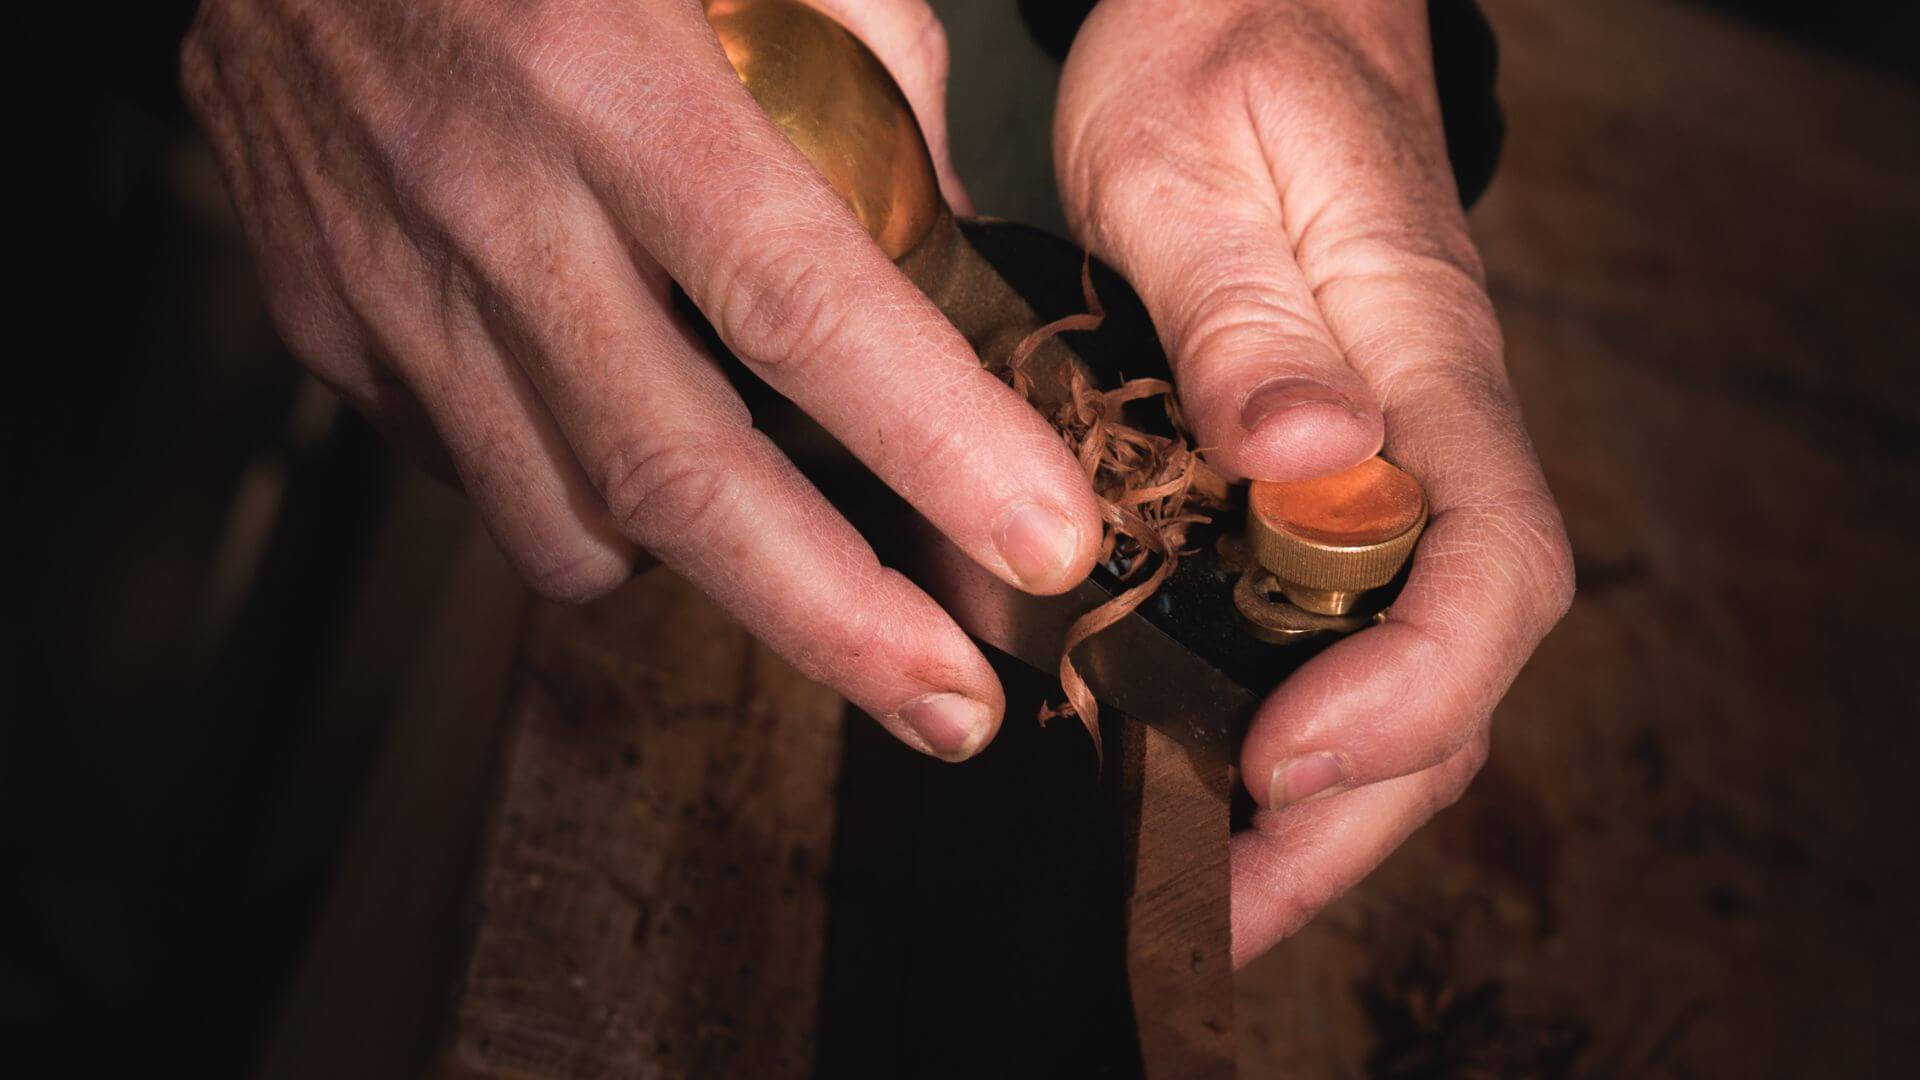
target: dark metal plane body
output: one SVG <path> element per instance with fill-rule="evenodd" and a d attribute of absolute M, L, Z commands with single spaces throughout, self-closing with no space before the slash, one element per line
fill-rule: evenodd
<path fill-rule="evenodd" d="M 1189 549 L 1170 578 L 1146 604 L 1075 649 L 1075 664 L 1100 702 L 1154 725 L 1179 742 L 1218 760 L 1233 761 L 1253 710 L 1268 691 L 1322 646 L 1312 641 L 1275 645 L 1249 634 L 1236 618 L 1232 594 L 1240 569 L 1219 552 L 1216 542 L 1223 532 L 1237 530 L 1240 510 L 1224 511 L 1222 522 L 1190 530 Z M 1057 673 L 1068 626 L 1127 587 L 1109 567 L 1097 567 L 1087 580 L 1063 594 L 1037 597 L 1013 587 L 973 562 L 876 480 L 827 435 L 737 363 L 726 364 L 762 427 L 861 531 L 884 560 L 924 588 L 976 640 L 1045 673 Z M 1039 229 L 1003 222 L 964 222 L 959 226 L 967 241 L 1044 321 L 1085 311 L 1080 282 L 1080 249 Z M 1144 308 L 1122 278 L 1096 263 L 1092 281 L 1108 317 L 1095 331 L 1069 332 L 1062 339 L 1104 388 L 1134 377 L 1169 377 L 1167 360 Z"/>

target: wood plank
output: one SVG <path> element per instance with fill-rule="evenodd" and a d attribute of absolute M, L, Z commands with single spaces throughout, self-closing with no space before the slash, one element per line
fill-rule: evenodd
<path fill-rule="evenodd" d="M 1232 969 L 1230 949 L 1229 870 L 1230 773 L 1226 762 L 1206 759 L 1154 728 L 1126 720 L 1113 752 L 1126 866 L 1127 968 L 1143 1067 L 1149 1078 L 1214 1078 L 1234 1076 Z"/>
<path fill-rule="evenodd" d="M 391 727 L 391 734 L 305 958 L 283 1003 L 260 1063 L 259 1076 L 275 1079 L 412 1076 L 422 1073 L 443 1030 L 447 993 L 466 960 L 465 921 L 482 823 L 488 813 L 506 688 L 526 594 L 478 524 L 470 523 L 455 547 L 446 594 Z"/>
<path fill-rule="evenodd" d="M 1029 1075 L 1139 1076 L 1142 1067 L 1127 984 L 1122 829 L 1089 739 L 1077 722 L 1036 723 L 1040 702 L 1058 694 L 1057 682 L 998 653 L 989 653 L 1007 691 L 1008 711 L 999 735 L 974 760 L 957 767 L 916 754 L 861 717 L 848 726 L 834 858 L 827 969 L 820 1004 L 819 1076 L 975 1077 L 1009 1069 Z M 1108 742 L 1118 745 L 1120 718 L 1106 719 Z"/>
<path fill-rule="evenodd" d="M 580 608 L 538 605 L 527 627 L 507 713 L 513 737 L 483 864 L 481 922 L 468 960 L 446 1064 L 453 1075 L 543 1077 L 800 1075 L 811 1065 L 826 908 L 824 890 L 841 711 L 837 695 L 806 681 L 677 576 L 654 570 L 602 602 Z"/>

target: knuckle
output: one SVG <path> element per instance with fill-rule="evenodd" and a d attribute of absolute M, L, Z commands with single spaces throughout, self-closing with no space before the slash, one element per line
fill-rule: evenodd
<path fill-rule="evenodd" d="M 409 123 L 390 133 L 389 155 L 392 161 L 395 191 L 405 205 L 446 230 L 452 242 L 465 251 L 483 254 L 493 248 L 524 242 L 531 224 L 550 214 L 549 178 L 531 159 L 530 144 L 504 145 L 493 119 L 463 106 L 452 106 L 418 123 Z"/>
<path fill-rule="evenodd" d="M 752 249 L 729 259 L 719 279 L 715 326 L 732 349 L 744 359 L 763 368 L 779 369 L 790 377 L 798 376 L 837 343 L 854 298 L 848 296 L 833 268 L 811 251 L 789 245 L 773 255 Z"/>
<path fill-rule="evenodd" d="M 356 281 L 379 273 L 382 265 L 372 256 L 376 243 L 374 229 L 367 217 L 344 203 L 329 202 L 313 206 L 311 212 L 310 254 L 314 264 L 308 269 L 319 270 L 321 266 L 329 266 L 340 271 L 346 281 Z"/>
<path fill-rule="evenodd" d="M 1476 736 L 1452 758 L 1440 766 L 1441 772 L 1435 779 L 1431 792 L 1429 817 L 1456 804 L 1469 789 L 1473 780 L 1483 768 L 1490 755 L 1490 737 L 1484 732 Z"/>
<path fill-rule="evenodd" d="M 1510 499 L 1509 516 L 1515 529 L 1520 558 L 1534 580 L 1548 627 L 1557 622 L 1571 608 L 1576 588 L 1576 574 L 1573 553 L 1557 506 L 1551 496 L 1543 489 L 1530 489 Z"/>
<path fill-rule="evenodd" d="M 1378 366 L 1384 383 L 1409 391 L 1400 397 L 1418 409 L 1420 401 L 1431 402 L 1466 420 L 1479 424 L 1492 420 L 1518 431 L 1518 407 L 1504 368 L 1505 340 L 1485 292 L 1454 270 L 1434 274 L 1385 278 L 1347 277 L 1321 284 L 1314 292 L 1323 305 L 1368 304 L 1374 319 L 1343 340 L 1348 357 L 1361 369 Z"/>
<path fill-rule="evenodd" d="M 309 365 L 311 373 L 352 407 L 370 419 L 387 418 L 431 424 L 410 387 L 398 377 L 373 364 L 363 353 L 358 359 L 323 368 Z"/>
<path fill-rule="evenodd" d="M 190 23 L 182 37 L 178 52 L 182 73 L 192 71 L 198 74 L 209 75 L 214 71 L 216 62 L 214 43 L 225 35 L 234 16 L 225 0 L 204 0 L 198 6 Z"/>
<path fill-rule="evenodd" d="M 1377 340 L 1357 342 L 1349 350 L 1354 354 L 1391 348 L 1396 339 L 1408 350 L 1433 349 L 1434 362 L 1414 363 L 1382 380 L 1389 406 L 1441 426 L 1461 438 L 1474 440 L 1514 461 L 1530 460 L 1532 456 L 1513 390 L 1502 365 L 1461 358 L 1457 352 L 1447 355 L 1449 337 L 1443 334 L 1432 341 L 1406 335 L 1382 334 Z"/>
<path fill-rule="evenodd" d="M 295 358 L 319 375 L 351 368 L 351 362 L 365 356 L 363 340 L 350 319 L 344 317 L 342 306 L 325 285 L 317 286 L 303 275 L 294 281 L 283 280 L 284 275 L 274 274 L 265 292 L 269 314 L 282 343 Z"/>
<path fill-rule="evenodd" d="M 630 573 L 630 567 L 615 554 L 603 552 L 595 552 L 566 558 L 552 559 L 536 559 L 523 568 L 522 575 L 531 589 L 545 599 L 565 603 L 584 603 L 608 594 L 626 581 Z"/>
<path fill-rule="evenodd" d="M 228 83 L 234 80 L 235 74 L 228 66 L 224 39 L 231 36 L 224 24 L 231 18 L 221 10 L 222 5 L 210 1 L 202 5 L 193 22 L 181 39 L 177 52 L 177 83 L 183 104 L 224 156 L 226 149 L 217 144 L 233 141 L 235 104 L 230 98 Z"/>
<path fill-rule="evenodd" d="M 852 690 L 867 682 L 874 667 L 882 663 L 906 671 L 916 666 L 915 650 L 902 631 L 915 614 L 894 605 L 878 604 L 868 609 L 847 609 L 811 622 L 805 628 L 806 640 L 797 645 L 802 670 L 828 684 Z"/>
<path fill-rule="evenodd" d="M 952 486 L 956 478 L 979 473 L 978 442 L 973 433 L 953 418 L 929 423 L 923 430 L 922 440 L 909 459 L 903 462 L 894 481 L 896 489 L 903 498 L 913 498 L 923 492 L 940 490 Z"/>
<path fill-rule="evenodd" d="M 1340 363 L 1340 359 L 1322 333 L 1316 331 L 1308 314 L 1299 310 L 1284 290 L 1258 281 L 1238 281 L 1203 290 L 1203 294 L 1192 303 L 1188 318 L 1172 320 L 1180 335 L 1174 350 L 1180 362 L 1232 361 L 1244 356 L 1307 358 L 1323 363 Z M 1205 373 L 1181 371 L 1183 377 Z"/>
<path fill-rule="evenodd" d="M 1569 611 L 1575 595 L 1576 579 L 1574 558 L 1558 506 L 1544 487 L 1529 484 L 1477 502 L 1471 509 L 1497 537 L 1506 564 L 1516 571 L 1512 578 L 1523 588 L 1522 610 L 1531 607 L 1538 616 L 1538 625 L 1530 628 L 1541 637 Z"/>
<path fill-rule="evenodd" d="M 1359 881 L 1351 872 L 1320 870 L 1304 874 L 1297 882 L 1289 884 L 1294 893 L 1281 908 L 1278 917 L 1279 936 L 1283 940 L 1291 938 L 1302 931 L 1325 909 L 1345 896 Z"/>
<path fill-rule="evenodd" d="M 1299 236 L 1300 259 L 1310 275 L 1325 282 L 1397 283 L 1415 294 L 1427 296 L 1467 318 L 1493 323 L 1492 307 L 1484 292 L 1485 266 L 1456 208 L 1431 206 L 1415 199 L 1376 199 L 1366 212 L 1328 213 L 1308 222 Z"/>
<path fill-rule="evenodd" d="M 1577 578 L 1574 559 L 1570 544 L 1562 533 L 1556 540 L 1548 545 L 1548 557 L 1550 568 L 1547 578 L 1547 613 L 1550 624 L 1557 624 L 1570 610 L 1577 594 Z"/>
<path fill-rule="evenodd" d="M 603 472 L 602 493 L 615 523 L 626 536 L 651 551 L 660 553 L 707 543 L 715 537 L 721 516 L 740 496 L 738 473 L 722 464 L 727 457 L 708 441 L 668 439 L 653 447 L 617 453 Z"/>
<path fill-rule="evenodd" d="M 1489 732 L 1484 725 L 1461 750 L 1459 763 L 1454 767 L 1458 770 L 1461 791 L 1482 770 L 1489 759 L 1491 750 L 1491 738 Z"/>
<path fill-rule="evenodd" d="M 179 82 L 184 102 L 196 116 L 204 118 L 214 101 L 216 83 L 213 65 L 197 24 L 182 40 L 178 53 Z"/>

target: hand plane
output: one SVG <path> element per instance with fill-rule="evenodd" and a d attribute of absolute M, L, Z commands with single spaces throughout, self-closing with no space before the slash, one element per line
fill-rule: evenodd
<path fill-rule="evenodd" d="M 759 381 L 704 332 L 761 427 L 868 540 L 880 558 L 926 589 L 985 650 L 1008 686 L 1009 720 L 988 753 L 958 770 L 922 762 L 919 780 L 900 786 L 898 762 L 855 776 L 857 759 L 843 759 L 842 836 L 861 832 L 878 854 L 860 862 L 836 841 L 836 926 L 828 935 L 833 1002 L 858 1002 L 847 1039 L 825 1032 L 822 1072 L 974 1075 L 1040 1036 L 1076 1042 L 1071 1068 L 1085 1074 L 1220 1077 L 1233 1072 L 1228 876 L 1231 766 L 1257 705 L 1278 682 L 1330 643 L 1383 617 L 1428 515 L 1420 485 L 1384 458 L 1318 481 L 1240 485 L 1205 525 L 1189 526 L 1173 570 L 1145 602 L 1072 648 L 1072 661 L 1116 742 L 1091 801 L 1029 802 L 1036 787 L 1072 787 L 1055 762 L 1011 761 L 1003 751 L 1057 677 L 1074 623 L 1132 587 L 1132 567 L 1110 562 L 1064 595 L 1027 595 L 968 559 L 805 416 Z M 707 0 L 706 14 L 747 91 L 846 201 L 878 245 L 963 334 L 990 371 L 1020 371 L 1029 399 L 1045 413 L 1076 379 L 1108 391 L 1131 379 L 1172 379 L 1149 315 L 1125 281 L 1066 241 L 1016 223 L 957 220 L 945 204 L 912 110 L 879 61 L 846 29 L 795 0 Z M 975 1016 L 974 1041 L 930 1062 L 921 1017 L 953 1008 Z M 879 978 L 836 978 L 838 939 L 861 940 L 856 967 L 893 966 Z M 1065 806 L 1081 831 L 1051 850 L 1032 837 Z M 1107 844 L 1115 855 L 1071 882 L 1078 849 Z M 1039 329 L 1088 313 L 1091 299 L 1105 315 L 1043 340 Z M 1171 417 L 1139 409 L 1129 424 L 1164 430 Z M 874 842 L 898 818 L 920 834 Z M 875 1031 L 902 1032 L 893 1052 L 875 1051 Z M 967 787 L 959 777 L 999 776 L 998 785 Z M 1082 813 L 1103 800 L 1114 814 Z M 878 877 L 890 883 L 849 898 Z M 926 924 L 947 927 L 930 941 Z"/>
<path fill-rule="evenodd" d="M 1382 458 L 1335 476 L 1288 484 L 1257 482 L 1234 491 L 1234 506 L 1194 530 L 1173 574 L 1146 604 L 1076 647 L 1073 661 L 1096 698 L 1219 760 L 1232 762 L 1254 708 L 1277 683 L 1331 641 L 1381 618 L 1427 518 L 1426 502 L 1417 481 Z M 1038 326 L 1086 311 L 1080 280 L 1082 251 L 1037 229 L 1003 222 L 956 220 L 941 198 L 931 159 L 910 107 L 879 61 L 838 23 L 793 0 L 708 0 L 706 13 L 745 87 L 847 202 L 873 238 L 967 338 L 991 370 L 1005 368 L 1007 356 Z M 967 560 L 871 477 L 824 433 L 733 361 L 727 365 L 761 427 L 865 534 L 881 557 L 931 593 L 975 639 L 1044 672 L 1057 671 L 1070 625 L 1126 588 L 1119 566 L 1104 566 L 1063 596 L 1029 596 Z M 1025 363 L 1040 396 L 1063 383 L 1057 373 L 1075 364 L 1095 386 L 1110 389 L 1127 378 L 1172 378 L 1146 310 L 1122 278 L 1094 262 L 1089 281 L 1106 314 L 1096 329 L 1050 338 Z"/>

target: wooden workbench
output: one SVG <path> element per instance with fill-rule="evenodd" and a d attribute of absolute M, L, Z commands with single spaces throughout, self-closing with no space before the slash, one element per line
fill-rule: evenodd
<path fill-rule="evenodd" d="M 1894 658 L 1917 653 L 1911 618 L 1920 390 L 1911 371 L 1920 277 L 1920 98 L 1912 87 L 1667 4 L 1488 0 L 1503 46 L 1502 96 L 1512 125 L 1503 170 L 1475 216 L 1522 401 L 1580 558 L 1581 598 L 1500 708 L 1492 763 L 1472 792 L 1305 933 L 1238 976 L 1237 1031 L 1242 1076 L 1423 1075 L 1444 1067 L 1548 1075 L 1875 1075 L 1904 1053 L 1893 1032 L 1916 1027 L 1907 918 L 1915 856 L 1871 826 L 1911 811 L 1914 693 Z M 840 709 L 671 577 L 656 574 L 587 609 L 525 608 L 481 540 L 466 547 L 437 646 L 399 723 L 356 841 L 266 1058 L 266 1076 L 399 1075 L 437 1064 L 464 1075 L 551 1077 L 796 1075 L 819 1061 L 836 769 L 844 750 Z"/>

